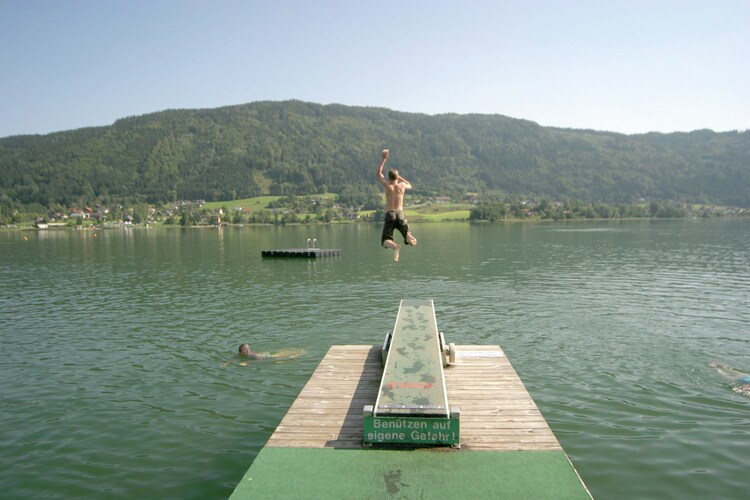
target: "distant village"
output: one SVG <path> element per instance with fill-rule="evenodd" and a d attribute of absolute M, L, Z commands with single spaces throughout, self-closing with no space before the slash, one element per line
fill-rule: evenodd
<path fill-rule="evenodd" d="M 96 225 L 126 225 L 150 223 L 160 220 L 177 217 L 184 211 L 201 210 L 206 202 L 202 199 L 197 200 L 184 200 L 173 203 L 166 208 L 160 209 L 152 205 L 145 205 L 145 213 L 139 213 L 144 211 L 143 207 L 131 207 L 127 209 L 120 205 L 117 206 L 116 214 L 112 207 L 102 206 L 77 208 L 73 206 L 64 212 L 60 211 L 50 212 L 48 218 L 39 218 L 36 222 L 36 227 L 41 228 L 75 225 L 82 225 L 83 221 L 89 221 Z M 223 213 L 219 208 L 215 213 L 219 216 Z"/>
<path fill-rule="evenodd" d="M 64 212 L 58 211 L 50 212 L 47 218 L 37 218 L 35 226 L 41 228 L 92 225 L 99 227 L 122 226 L 158 223 L 182 225 L 220 225 L 250 223 L 291 223 L 342 220 L 360 220 L 359 210 L 353 207 L 346 208 L 334 203 L 321 213 L 315 210 L 311 212 L 302 208 L 295 209 L 282 207 L 253 210 L 237 206 L 227 208 L 228 203 L 221 208 L 205 209 L 206 201 L 202 199 L 196 200 L 181 200 L 162 208 L 151 205 L 126 208 L 119 206 L 115 209 L 103 206 L 78 208 L 73 206 Z M 314 207 L 323 207 L 319 199 L 310 201 Z"/>

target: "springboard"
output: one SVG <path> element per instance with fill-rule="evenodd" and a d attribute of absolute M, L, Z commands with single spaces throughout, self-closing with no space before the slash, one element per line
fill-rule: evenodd
<path fill-rule="evenodd" d="M 366 405 L 364 411 L 364 443 L 448 444 L 457 446 L 459 433 L 459 410 L 449 408 L 443 368 L 443 347 L 437 327 L 433 300 L 402 299 L 394 328 L 392 332 L 377 399 L 374 405 Z"/>

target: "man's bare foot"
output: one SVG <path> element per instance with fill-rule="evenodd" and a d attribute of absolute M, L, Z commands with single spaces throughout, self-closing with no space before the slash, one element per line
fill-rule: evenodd
<path fill-rule="evenodd" d="M 398 262 L 399 260 L 401 246 L 398 244 L 393 243 L 395 244 L 394 251 L 394 262 Z"/>
<path fill-rule="evenodd" d="M 409 244 L 409 245 L 416 246 L 417 244 L 417 239 L 410 233 L 408 233 L 406 238 Z"/>

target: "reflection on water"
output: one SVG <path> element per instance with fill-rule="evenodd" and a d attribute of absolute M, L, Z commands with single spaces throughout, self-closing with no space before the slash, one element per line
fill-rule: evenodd
<path fill-rule="evenodd" d="M 0 328 L 6 348 L 0 363 L 2 424 L 0 435 L 1 488 L 12 496 L 118 496 L 227 497 L 331 344 L 378 344 L 393 325 L 400 298 L 434 298 L 439 326 L 450 342 L 501 345 L 596 498 L 741 498 L 749 486 L 745 468 L 750 447 L 750 399 L 738 393 L 708 364 L 716 362 L 750 372 L 750 220 L 543 224 L 415 224 L 420 245 L 403 249 L 398 265 L 379 244 L 379 225 L 367 225 L 135 230 L 0 232 Z M 302 246 L 315 237 L 323 248 L 342 248 L 342 257 L 314 260 L 262 259 L 260 250 Z M 259 351 L 303 350 L 307 353 L 293 360 L 269 360 L 241 365 L 235 351 L 243 341 Z"/>

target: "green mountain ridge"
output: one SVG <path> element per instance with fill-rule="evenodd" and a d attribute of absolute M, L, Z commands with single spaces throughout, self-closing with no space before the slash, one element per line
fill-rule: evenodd
<path fill-rule="evenodd" d="M 705 129 L 688 133 L 626 135 L 608 132 L 552 128 L 500 115 L 458 114 L 428 115 L 373 108 L 286 101 L 261 102 L 211 109 L 166 111 L 120 119 L 110 126 L 81 129 L 38 136 L 14 136 L 0 139 L 0 206 L 70 206 L 117 200 L 156 203 L 185 199 L 228 200 L 268 194 L 306 194 L 349 191 L 377 192 L 374 175 L 382 148 L 391 148 L 389 167 L 396 168 L 415 185 L 415 193 L 458 195 L 468 192 L 498 192 L 518 196 L 534 196 L 628 204 L 645 198 L 750 207 L 750 131 L 716 133 Z"/>

